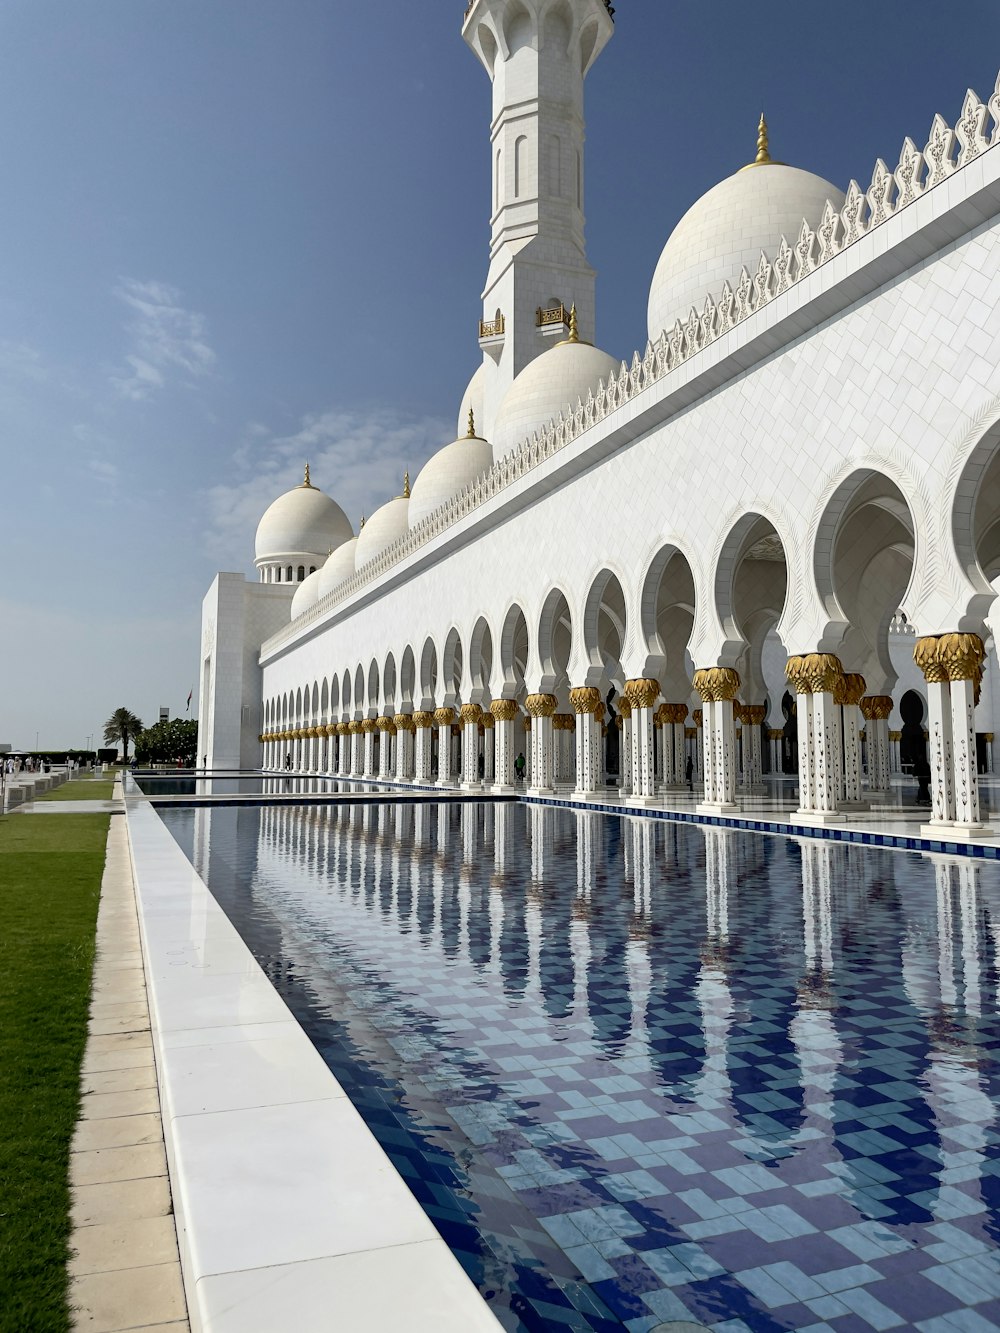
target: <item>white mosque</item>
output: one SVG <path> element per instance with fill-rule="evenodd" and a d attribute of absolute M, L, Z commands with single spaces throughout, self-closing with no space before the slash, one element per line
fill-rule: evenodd
<path fill-rule="evenodd" d="M 385 782 L 507 792 L 518 788 L 523 751 L 527 792 L 594 801 L 614 782 L 632 806 L 659 803 L 693 771 L 706 815 L 730 812 L 772 772 L 797 773 L 800 819 L 836 822 L 886 794 L 894 771 L 930 768 L 931 824 L 954 838 L 981 832 L 978 773 L 992 769 L 1000 686 L 990 624 L 1000 553 L 1000 83 L 988 101 L 957 91 L 954 125 L 939 116 L 844 190 L 804 169 L 772 161 L 763 118 L 753 158 L 694 203 L 664 243 L 649 289 L 647 341 L 622 364 L 594 345 L 595 283 L 584 244 L 584 79 L 615 31 L 608 0 L 470 0 L 462 36 L 493 82 L 491 242 L 478 334 L 483 357 L 458 410 L 456 436 L 355 533 L 342 509 L 309 478 L 271 504 L 256 530 L 256 581 L 221 572 L 203 602 L 199 752 L 208 768 L 279 769 Z"/>

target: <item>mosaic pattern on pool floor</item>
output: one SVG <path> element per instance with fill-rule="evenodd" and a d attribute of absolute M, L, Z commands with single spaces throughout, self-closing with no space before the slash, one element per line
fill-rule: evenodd
<path fill-rule="evenodd" d="M 509 1330 L 654 1330 L 662 1321 L 691 1320 L 724 1333 L 789 1329 L 839 1333 L 890 1329 L 974 1333 L 1000 1327 L 1000 1153 L 997 1138 L 1000 869 L 990 864 L 536 806 L 388 806 L 171 810 L 162 814 L 460 1260 Z"/>

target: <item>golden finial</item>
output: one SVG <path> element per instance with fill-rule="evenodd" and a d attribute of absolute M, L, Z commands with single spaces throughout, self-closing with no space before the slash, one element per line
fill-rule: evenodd
<path fill-rule="evenodd" d="M 567 341 L 571 343 L 576 343 L 580 341 L 578 327 L 577 312 L 575 303 L 571 306 L 569 321 L 569 332 Z"/>
<path fill-rule="evenodd" d="M 303 488 L 313 488 L 310 475 L 310 466 L 308 462 L 306 462 L 304 472 L 304 482 L 301 484 Z"/>
<path fill-rule="evenodd" d="M 404 482 L 402 498 L 409 499 L 411 494 L 409 473 L 408 470 L 404 472 Z"/>
<path fill-rule="evenodd" d="M 365 516 L 363 514 L 360 521 L 359 530 L 365 526 L 366 520 Z"/>
<path fill-rule="evenodd" d="M 474 410 L 470 407 L 468 418 L 468 429 L 467 438 L 476 438 L 476 430 L 475 425 Z"/>
<path fill-rule="evenodd" d="M 762 165 L 771 164 L 772 160 L 769 151 L 769 139 L 767 122 L 762 111 L 758 127 L 757 152 L 754 165 Z"/>

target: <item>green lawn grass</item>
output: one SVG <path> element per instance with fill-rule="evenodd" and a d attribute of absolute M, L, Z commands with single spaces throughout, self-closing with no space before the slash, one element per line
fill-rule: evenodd
<path fill-rule="evenodd" d="M 72 780 L 36 798 L 40 801 L 54 800 L 58 801 L 73 800 L 111 800 L 114 778 L 107 778 L 81 778 Z"/>
<path fill-rule="evenodd" d="M 95 814 L 55 814 L 0 817 L 0 1333 L 55 1333 L 69 1328 L 66 1265 L 70 1230 L 68 1173 L 70 1143 L 79 1108 L 79 1074 L 86 1038 L 98 902 L 110 816 Z"/>

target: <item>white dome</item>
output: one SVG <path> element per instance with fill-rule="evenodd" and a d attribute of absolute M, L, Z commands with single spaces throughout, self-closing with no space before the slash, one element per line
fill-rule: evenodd
<path fill-rule="evenodd" d="M 828 199 L 838 210 L 844 203 L 844 194 L 831 183 L 810 172 L 773 162 L 741 170 L 714 186 L 692 206 L 676 226 L 663 249 L 653 277 L 648 304 L 649 339 L 654 342 L 679 319 L 685 321 L 693 307 L 700 315 L 708 295 L 717 301 L 727 280 L 734 289 L 744 266 L 753 277 L 762 251 L 773 260 L 783 235 L 791 245 L 797 240 L 804 219 L 812 229 L 819 223 Z"/>
<path fill-rule="evenodd" d="M 524 368 L 504 395 L 494 425 L 492 444 L 494 458 L 499 459 L 521 445 L 533 432 L 541 429 L 566 409 L 575 409 L 579 400 L 586 401 L 589 389 L 597 392 L 600 380 L 606 382 L 619 365 L 611 356 L 586 342 L 567 340 L 542 353 Z"/>
<path fill-rule="evenodd" d="M 435 510 L 490 468 L 493 461 L 493 452 L 488 442 L 480 437 L 467 435 L 442 448 L 425 464 L 413 485 L 408 512 L 409 527 L 414 527 Z"/>
<path fill-rule="evenodd" d="M 312 564 L 319 564 L 326 556 L 353 535 L 350 523 L 344 512 L 334 500 L 309 482 L 308 477 L 304 483 L 278 497 L 265 512 L 258 526 L 255 543 L 255 555 L 257 564 L 287 558 L 291 564 L 294 557 L 313 557 Z"/>
<path fill-rule="evenodd" d="M 291 603 L 291 618 L 295 619 L 314 606 L 319 599 L 319 593 L 321 570 L 317 569 L 303 580 L 297 587 Z"/>
<path fill-rule="evenodd" d="M 319 599 L 321 599 L 356 572 L 355 555 L 358 538 L 352 537 L 333 551 L 319 571 Z"/>
<path fill-rule="evenodd" d="M 409 499 L 400 496 L 393 499 L 375 511 L 359 532 L 355 554 L 356 567 L 360 569 L 364 564 L 373 559 L 396 540 L 408 532 Z"/>
<path fill-rule="evenodd" d="M 479 430 L 484 429 L 485 417 L 485 398 L 486 364 L 485 359 L 471 378 L 462 400 L 457 423 L 457 438 L 467 436 L 470 409 L 473 413 L 476 425 Z"/>

